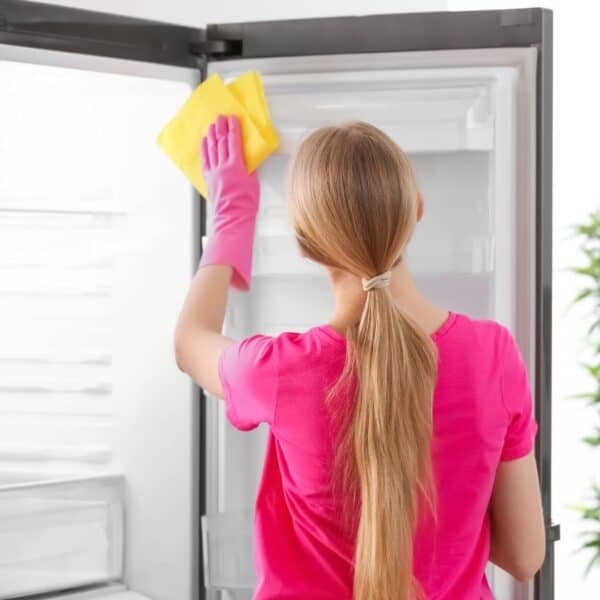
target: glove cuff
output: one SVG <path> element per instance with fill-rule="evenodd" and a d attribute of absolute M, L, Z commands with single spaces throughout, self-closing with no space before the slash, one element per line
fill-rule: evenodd
<path fill-rule="evenodd" d="M 248 291 L 250 287 L 253 257 L 255 218 L 242 223 L 238 223 L 236 227 L 223 231 L 216 231 L 208 238 L 198 267 L 218 264 L 231 266 L 233 270 L 231 284 L 233 288 L 242 291 Z"/>

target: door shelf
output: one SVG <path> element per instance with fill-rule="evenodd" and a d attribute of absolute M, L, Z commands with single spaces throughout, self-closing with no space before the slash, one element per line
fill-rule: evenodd
<path fill-rule="evenodd" d="M 3 473 L 0 477 L 0 600 L 119 579 L 122 574 L 123 540 L 123 480 L 121 476 L 70 477 L 53 478 L 44 476 Z"/>

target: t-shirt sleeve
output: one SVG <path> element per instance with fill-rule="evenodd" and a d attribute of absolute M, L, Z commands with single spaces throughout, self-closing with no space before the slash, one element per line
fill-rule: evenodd
<path fill-rule="evenodd" d="M 256 428 L 262 422 L 273 424 L 275 411 L 278 375 L 278 360 L 275 337 L 256 334 L 230 344 L 222 349 L 218 361 L 218 372 L 223 391 L 223 397 L 226 408 L 226 415 L 231 424 L 239 430 L 250 430 Z"/>
<path fill-rule="evenodd" d="M 534 408 L 527 369 L 516 341 L 509 330 L 505 329 L 505 338 L 500 384 L 502 399 L 508 414 L 508 425 L 500 460 L 505 461 L 517 459 L 529 454 L 533 448 L 538 426 L 534 416 Z"/>

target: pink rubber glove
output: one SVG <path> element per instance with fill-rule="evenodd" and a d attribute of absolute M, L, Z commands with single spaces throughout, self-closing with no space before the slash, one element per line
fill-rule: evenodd
<path fill-rule="evenodd" d="M 219 114 L 216 121 L 210 125 L 206 136 L 202 138 L 201 147 L 202 165 L 210 199 L 215 203 L 214 230 L 206 243 L 199 266 L 214 264 L 229 265 L 233 268 L 231 286 L 244 292 L 250 289 L 255 223 L 258 210 L 260 186 L 256 172 L 249 174 L 245 165 L 239 119 L 234 116 L 225 117 Z"/>

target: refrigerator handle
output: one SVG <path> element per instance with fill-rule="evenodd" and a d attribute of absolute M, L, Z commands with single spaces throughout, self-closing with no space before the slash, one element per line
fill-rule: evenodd
<path fill-rule="evenodd" d="M 560 540 L 560 524 L 552 523 L 546 525 L 546 537 L 548 542 L 551 543 Z"/>

